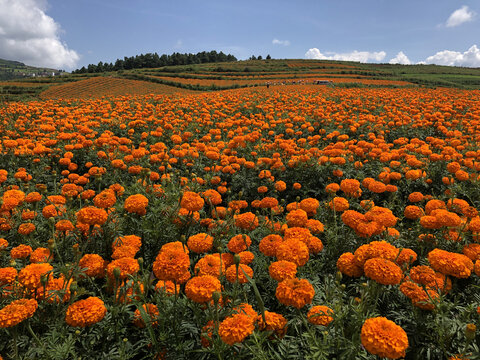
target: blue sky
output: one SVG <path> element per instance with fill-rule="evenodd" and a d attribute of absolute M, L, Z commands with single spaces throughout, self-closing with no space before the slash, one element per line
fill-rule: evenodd
<path fill-rule="evenodd" d="M 174 52 L 188 53 L 215 50 L 233 54 L 240 60 L 248 57 L 269 54 L 274 58 L 309 58 L 351 60 L 366 62 L 433 63 L 451 65 L 480 67 L 480 0 L 416 0 L 395 1 L 391 0 L 316 0 L 278 1 L 224 0 L 183 1 L 143 0 L 0 0 L 0 58 L 22 61 L 31 65 L 48 66 L 70 70 L 101 61 L 114 62 L 117 58 L 150 52 L 170 54 Z"/>

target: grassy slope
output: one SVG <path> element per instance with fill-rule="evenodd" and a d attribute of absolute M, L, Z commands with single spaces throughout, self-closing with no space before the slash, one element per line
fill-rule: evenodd
<path fill-rule="evenodd" d="M 253 86 L 262 86 L 267 81 L 293 82 L 297 79 L 321 79 L 340 78 L 345 79 L 337 86 L 378 86 L 379 80 L 385 81 L 386 86 L 397 86 L 394 81 L 406 81 L 412 86 L 441 87 L 449 87 L 465 89 L 480 89 L 480 68 L 466 68 L 430 65 L 402 65 L 380 64 L 364 64 L 352 62 L 309 60 L 292 60 L 262 60 L 240 61 L 228 63 L 214 63 L 194 65 L 173 66 L 154 69 L 140 69 L 99 74 L 85 74 L 81 75 L 65 74 L 60 77 L 50 77 L 17 79 L 14 83 L 8 81 L 0 82 L 0 101 L 25 100 L 38 99 L 41 92 L 48 88 L 52 90 L 55 86 L 98 76 L 105 76 L 146 81 L 167 86 L 200 91 L 219 90 L 231 88 Z M 13 67 L 17 72 L 36 69 L 17 62 L 0 60 L 0 70 L 3 65 Z"/>
<path fill-rule="evenodd" d="M 17 61 L 12 61 L 8 60 L 0 59 L 0 80 L 6 80 L 19 79 L 29 77 L 33 74 L 47 74 L 58 73 L 59 71 L 55 69 L 47 68 L 41 68 L 37 67 L 29 66 Z"/>

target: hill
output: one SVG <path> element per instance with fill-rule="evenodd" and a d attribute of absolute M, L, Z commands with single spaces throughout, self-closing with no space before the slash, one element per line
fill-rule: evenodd
<path fill-rule="evenodd" d="M 59 75 L 63 71 L 55 69 L 35 67 L 26 65 L 23 63 L 15 61 L 0 59 L 0 80 L 9 80 L 25 78 L 29 77 L 46 76 L 51 76 L 52 74 Z"/>
<path fill-rule="evenodd" d="M 181 90 L 186 90 L 195 92 L 212 91 L 261 86 L 278 86 L 310 84 L 324 84 L 337 87 L 442 87 L 474 90 L 480 88 L 480 68 L 466 68 L 431 65 L 409 65 L 369 64 L 350 62 L 319 60 L 273 60 L 269 59 L 169 66 L 162 67 L 113 71 L 100 73 L 70 74 L 65 73 L 61 76 L 39 77 L 32 77 L 10 81 L 0 82 L 0 101 L 70 98 L 94 98 L 104 96 L 109 96 L 150 93 L 157 94 L 167 94 Z M 19 72 L 26 65 L 8 61 L 9 66 Z M 108 82 L 113 84 L 112 79 L 118 79 L 112 87 L 104 85 Z"/>

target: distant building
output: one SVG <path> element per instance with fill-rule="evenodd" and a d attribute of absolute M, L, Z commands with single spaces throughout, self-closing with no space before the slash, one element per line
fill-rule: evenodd
<path fill-rule="evenodd" d="M 328 80 L 316 80 L 315 79 L 314 84 L 319 85 L 333 85 L 333 82 Z"/>

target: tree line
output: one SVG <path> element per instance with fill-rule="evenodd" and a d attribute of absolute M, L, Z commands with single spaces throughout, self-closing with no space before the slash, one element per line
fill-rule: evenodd
<path fill-rule="evenodd" d="M 82 68 L 72 71 L 72 73 L 82 74 L 85 73 L 98 73 L 102 72 L 123 70 L 147 68 L 156 68 L 165 66 L 198 64 L 205 63 L 226 62 L 237 61 L 236 57 L 230 54 L 227 55 L 222 52 L 218 52 L 214 51 L 207 52 L 203 51 L 196 54 L 186 53 L 182 54 L 176 52 L 171 55 L 164 54 L 160 56 L 156 53 L 152 53 L 142 54 L 130 57 L 124 57 L 124 59 L 118 59 L 113 63 L 104 63 L 100 61 L 97 65 L 93 64 L 89 64 L 87 67 L 83 66 Z"/>

